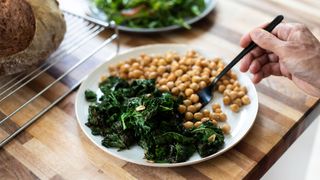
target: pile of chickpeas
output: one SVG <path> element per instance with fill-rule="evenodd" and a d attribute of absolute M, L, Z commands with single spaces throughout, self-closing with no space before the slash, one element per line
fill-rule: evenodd
<path fill-rule="evenodd" d="M 201 111 L 202 105 L 197 94 L 200 90 L 208 86 L 213 79 L 223 70 L 224 64 L 220 58 L 210 60 L 203 57 L 195 51 L 192 50 L 187 52 L 184 56 L 180 56 L 176 53 L 172 52 L 168 52 L 163 55 L 150 55 L 142 54 L 137 58 L 132 58 L 126 61 L 124 61 L 114 66 L 109 66 L 109 71 L 110 75 L 120 77 L 126 79 L 156 79 L 156 87 L 161 91 L 167 91 L 176 96 L 180 96 L 184 97 L 183 103 L 179 105 L 178 110 L 180 113 L 184 115 L 184 127 L 186 128 L 199 127 L 204 121 L 210 121 L 214 124 L 218 125 L 218 122 L 223 122 L 221 126 L 222 131 L 226 134 L 230 133 L 230 125 L 226 122 L 227 116 L 222 110 L 220 105 L 216 103 L 212 105 L 211 110 L 205 109 Z M 216 83 L 218 86 L 217 91 L 223 94 L 223 103 L 229 106 L 233 112 L 238 112 L 242 106 L 250 103 L 250 99 L 247 95 L 247 87 L 241 86 L 237 80 L 237 76 L 234 72 L 230 71 Z"/>

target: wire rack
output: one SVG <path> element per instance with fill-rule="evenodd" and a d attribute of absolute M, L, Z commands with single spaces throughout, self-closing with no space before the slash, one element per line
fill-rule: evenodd
<path fill-rule="evenodd" d="M 93 69 L 103 62 L 100 58 L 94 58 L 99 52 L 105 49 L 104 60 L 118 53 L 119 49 L 119 36 L 117 27 L 112 23 L 103 22 L 89 17 L 83 17 L 64 11 L 65 18 L 67 26 L 67 31 L 64 39 L 60 46 L 46 61 L 36 68 L 29 70 L 28 72 L 0 79 L 0 148 L 29 126 L 50 109 L 74 90 L 76 89 L 89 73 L 88 68 Z M 103 47 L 108 46 L 108 49 Z"/>

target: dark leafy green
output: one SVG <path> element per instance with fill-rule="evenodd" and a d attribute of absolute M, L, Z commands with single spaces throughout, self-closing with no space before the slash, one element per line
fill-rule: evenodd
<path fill-rule="evenodd" d="M 210 122 L 203 123 L 200 127 L 187 130 L 183 128 L 182 123 L 183 122 L 182 115 L 178 113 L 177 108 L 182 100 L 167 92 L 161 92 L 155 88 L 155 80 L 134 80 L 130 83 L 126 80 L 115 77 L 110 77 L 99 85 L 103 94 L 98 101 L 92 103 L 89 107 L 89 115 L 87 125 L 92 131 L 92 135 L 98 135 L 103 136 L 102 145 L 106 147 L 114 147 L 120 150 L 129 149 L 132 145 L 136 143 L 144 149 L 146 159 L 156 162 L 163 162 L 174 163 L 186 161 L 196 150 L 203 157 L 213 154 L 223 146 L 224 142 L 224 137 L 221 130 Z M 93 100 L 90 92 L 88 100 Z M 213 142 L 211 135 L 216 136 Z M 86 95 L 91 91 L 86 91 Z"/>
<path fill-rule="evenodd" d="M 178 25 L 189 29 L 190 27 L 185 21 L 185 19 L 194 17 L 199 15 L 205 9 L 206 5 L 204 0 L 93 0 L 96 6 L 105 12 L 109 19 L 114 20 L 118 24 L 119 24 L 134 28 L 155 28 L 164 27 L 172 25 Z"/>
<path fill-rule="evenodd" d="M 97 100 L 97 96 L 96 93 L 90 90 L 86 90 L 85 93 L 85 97 L 87 101 L 91 102 L 95 102 Z"/>

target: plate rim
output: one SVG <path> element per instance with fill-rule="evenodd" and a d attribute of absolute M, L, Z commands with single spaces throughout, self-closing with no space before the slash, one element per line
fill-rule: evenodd
<path fill-rule="evenodd" d="M 122 25 L 118 25 L 118 29 L 122 31 L 136 33 L 149 33 L 164 32 L 171 31 L 183 28 L 183 27 L 176 25 L 172 25 L 164 27 L 156 28 L 153 29 L 149 28 L 132 28 L 125 26 Z M 211 2 L 205 4 L 208 5 L 204 11 L 199 15 L 187 20 L 186 21 L 187 24 L 191 25 L 196 22 L 202 19 L 207 16 L 210 12 L 214 10 L 217 5 L 218 1 L 219 0 L 208 0 Z M 96 18 L 103 21 L 107 21 L 104 19 L 99 18 L 99 14 L 98 16 L 94 11 L 93 8 L 96 8 L 97 11 L 98 9 L 92 4 L 89 5 L 89 10 L 88 15 L 94 18 Z"/>
<path fill-rule="evenodd" d="M 228 147 L 224 149 L 222 149 L 215 153 L 209 156 L 196 160 L 192 161 L 188 161 L 176 163 L 143 163 L 137 162 L 131 159 L 109 152 L 107 148 L 103 146 L 91 138 L 91 134 L 84 129 L 84 125 L 81 123 L 79 115 L 79 100 L 84 96 L 79 92 L 84 92 L 85 84 L 88 79 L 95 74 L 97 70 L 107 65 L 110 61 L 118 56 L 129 54 L 141 50 L 151 48 L 158 48 L 167 47 L 165 48 L 171 47 L 169 48 L 177 47 L 189 49 L 193 49 L 197 51 L 203 52 L 207 52 L 207 50 L 202 48 L 198 48 L 185 44 L 166 43 L 164 44 L 156 44 L 139 46 L 132 48 L 126 50 L 113 57 L 109 57 L 106 61 L 94 69 L 84 80 L 81 84 L 77 92 L 75 102 L 75 111 L 77 122 L 80 127 L 82 131 L 90 141 L 102 150 L 108 154 L 119 159 L 132 163 L 145 166 L 156 167 L 178 167 L 191 165 L 206 161 L 214 158 L 228 151 L 244 139 L 244 138 L 252 128 L 256 120 L 259 107 L 259 103 L 258 94 L 256 88 L 251 81 L 254 92 L 256 99 L 256 105 L 254 105 L 254 118 L 251 123 L 248 129 L 245 133 L 241 134 L 243 136 L 237 138 L 240 139 Z M 244 76 L 248 76 L 247 74 L 243 74 Z M 123 61 L 125 60 L 120 60 Z"/>

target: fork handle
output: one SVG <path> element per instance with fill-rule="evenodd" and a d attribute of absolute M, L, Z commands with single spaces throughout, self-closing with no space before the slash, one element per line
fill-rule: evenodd
<path fill-rule="evenodd" d="M 247 54 L 252 50 L 258 46 L 253 42 L 251 42 L 248 46 L 241 51 L 240 54 L 239 54 L 225 67 L 220 74 L 219 73 L 215 79 L 214 79 L 210 85 L 211 87 L 215 84 L 236 64 Z M 267 31 L 270 32 L 285 18 L 281 15 L 278 15 L 272 22 L 268 24 L 266 28 L 263 28 Z"/>

